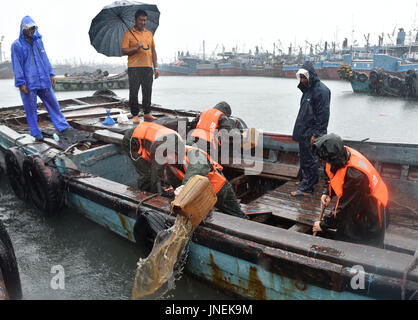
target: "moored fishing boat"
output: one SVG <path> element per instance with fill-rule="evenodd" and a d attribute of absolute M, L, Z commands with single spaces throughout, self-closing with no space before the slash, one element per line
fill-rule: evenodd
<path fill-rule="evenodd" d="M 110 76 L 106 71 L 102 73 L 100 69 L 93 73 L 88 73 L 80 75 L 67 75 L 64 77 L 56 77 L 56 85 L 54 90 L 58 92 L 63 91 L 79 91 L 88 90 L 92 91 L 106 89 L 114 90 L 115 89 L 129 89 L 129 82 L 128 77 L 126 72 L 121 73 L 116 75 Z"/>
<path fill-rule="evenodd" d="M 294 189 L 299 169 L 298 160 L 298 146 L 289 136 L 276 133 L 264 133 L 263 138 L 263 155 L 254 160 L 262 164 L 262 171 L 254 175 L 245 175 L 243 164 L 224 164 L 224 173 L 232 184 L 245 212 L 249 215 L 256 213 L 249 221 L 226 215 L 215 210 L 196 230 L 190 244 L 186 270 L 201 279 L 242 297 L 257 299 L 363 299 L 376 298 L 391 299 L 410 298 L 418 288 L 418 270 L 411 267 L 418 244 L 418 229 L 416 215 L 418 188 L 418 145 L 354 141 L 346 141 L 348 145 L 358 150 L 371 159 L 390 189 L 390 202 L 391 222 L 387 230 L 384 249 L 333 240 L 333 232 L 315 238 L 311 233 L 312 225 L 319 215 L 319 189 L 312 198 L 295 199 L 289 196 L 289 191 Z M 20 106 L 1 109 L 0 142 L 3 166 L 9 172 L 14 172 L 14 189 L 24 199 L 29 199 L 40 208 L 55 214 L 64 205 L 73 208 L 88 218 L 133 242 L 148 241 L 138 231 L 138 217 L 155 216 L 169 224 L 175 219 L 170 213 L 170 199 L 136 190 L 135 169 L 120 147 L 121 134 L 133 124 L 117 124 L 109 128 L 101 124 L 108 108 L 114 116 L 127 112 L 121 99 L 113 96 L 96 95 L 91 97 L 64 100 L 60 102 L 64 114 L 77 131 L 78 139 L 66 141 L 64 135 L 59 142 L 48 138 L 41 144 L 29 136 L 24 114 Z M 152 106 L 153 114 L 159 118 L 189 119 L 199 114 L 193 111 L 175 110 Z M 39 117 L 44 136 L 51 136 L 54 131 L 46 113 L 41 111 Z M 352 286 L 352 279 L 364 279 L 364 285 Z M 20 179 L 27 182 L 28 188 L 18 189 Z M 39 177 L 43 183 L 34 184 L 33 176 Z M 246 127 L 242 121 L 237 121 L 239 129 Z"/>
<path fill-rule="evenodd" d="M 350 66 L 346 65 L 342 65 L 339 69 L 340 78 L 345 80 L 350 81 L 354 93 L 364 93 L 372 95 L 394 97 L 412 99 L 418 99 L 417 88 L 418 90 L 418 80 L 417 73 L 413 68 L 404 73 L 391 73 L 381 69 L 372 69 L 368 74 L 359 72 L 352 70 Z"/>

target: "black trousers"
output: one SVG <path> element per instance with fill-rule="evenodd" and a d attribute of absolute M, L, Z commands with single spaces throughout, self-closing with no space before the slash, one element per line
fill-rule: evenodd
<path fill-rule="evenodd" d="M 132 116 L 137 116 L 139 112 L 139 108 L 138 97 L 140 87 L 142 87 L 142 106 L 145 115 L 150 113 L 152 91 L 153 79 L 153 69 L 150 67 L 128 67 L 129 87 L 130 85 L 129 94 L 129 104 Z"/>
<path fill-rule="evenodd" d="M 318 168 L 318 158 L 315 154 L 310 145 L 310 140 L 305 142 L 299 142 L 300 160 L 300 166 L 302 174 L 302 179 L 299 185 L 298 189 L 303 192 L 312 193 L 316 184 L 317 184 L 319 179 Z"/>

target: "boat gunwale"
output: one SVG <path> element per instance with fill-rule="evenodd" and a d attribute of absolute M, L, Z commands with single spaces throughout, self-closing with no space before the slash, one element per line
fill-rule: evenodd
<path fill-rule="evenodd" d="M 233 235 L 245 240 L 254 241 L 265 246 L 284 250 L 308 256 L 311 255 L 322 259 L 323 260 L 348 266 L 359 265 L 363 265 L 367 271 L 377 268 L 360 259 L 362 255 L 356 254 L 357 250 L 353 252 L 353 247 L 360 251 L 364 250 L 363 258 L 372 256 L 379 257 L 382 261 L 379 265 L 379 274 L 389 276 L 402 277 L 404 269 L 398 265 L 397 271 L 388 266 L 384 267 L 386 261 L 393 261 L 397 263 L 411 259 L 412 255 L 373 247 L 359 244 L 348 243 L 335 240 L 322 238 L 283 229 L 268 225 L 231 216 L 217 211 L 213 211 L 210 217 L 203 221 L 201 226 Z M 106 185 L 121 186 L 133 195 L 124 195 L 123 200 L 137 204 L 129 209 L 130 213 L 122 212 L 121 213 L 135 219 L 132 211 L 133 207 L 137 210 L 156 210 L 161 214 L 172 217 L 169 212 L 146 202 L 140 203 L 145 198 L 138 199 L 136 193 L 128 189 L 126 185 L 115 182 L 99 177 L 97 177 L 71 179 L 68 184 L 72 191 L 76 191 L 78 184 L 88 188 L 77 188 L 84 191 L 79 193 L 79 195 L 88 196 L 85 192 L 91 189 L 95 195 L 89 200 L 93 200 L 105 192 L 108 196 L 115 198 L 111 202 L 105 201 L 107 205 L 116 205 L 118 201 L 122 196 L 115 190 L 102 188 L 104 179 L 111 182 Z M 315 245 L 324 248 L 331 248 L 342 253 L 341 255 L 337 256 L 318 251 L 316 252 L 311 250 Z M 408 276 L 418 282 L 418 269 Z M 166 201 L 169 208 L 169 199 L 157 196 L 160 201 Z M 144 197 L 147 198 L 147 193 L 144 193 Z M 248 232 L 243 232 L 246 228 Z M 94 180 L 100 181 L 95 183 Z"/>

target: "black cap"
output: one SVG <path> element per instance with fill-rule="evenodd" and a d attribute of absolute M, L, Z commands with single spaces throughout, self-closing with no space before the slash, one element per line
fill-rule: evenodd
<path fill-rule="evenodd" d="M 214 108 L 222 112 L 227 116 L 230 117 L 232 113 L 231 107 L 230 106 L 227 102 L 223 101 L 216 104 Z"/>
<path fill-rule="evenodd" d="M 312 148 L 317 155 L 322 159 L 328 162 L 334 162 L 339 159 L 340 160 L 345 157 L 346 152 L 344 147 L 344 143 L 341 137 L 333 133 L 329 133 L 331 134 L 324 135 L 316 139 L 312 146 Z"/>

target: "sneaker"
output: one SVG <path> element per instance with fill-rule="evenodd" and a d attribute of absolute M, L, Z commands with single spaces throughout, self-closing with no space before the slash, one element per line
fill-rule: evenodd
<path fill-rule="evenodd" d="M 37 141 L 44 141 L 44 138 L 41 132 L 39 135 L 38 133 L 38 135 L 34 137 Z"/>

